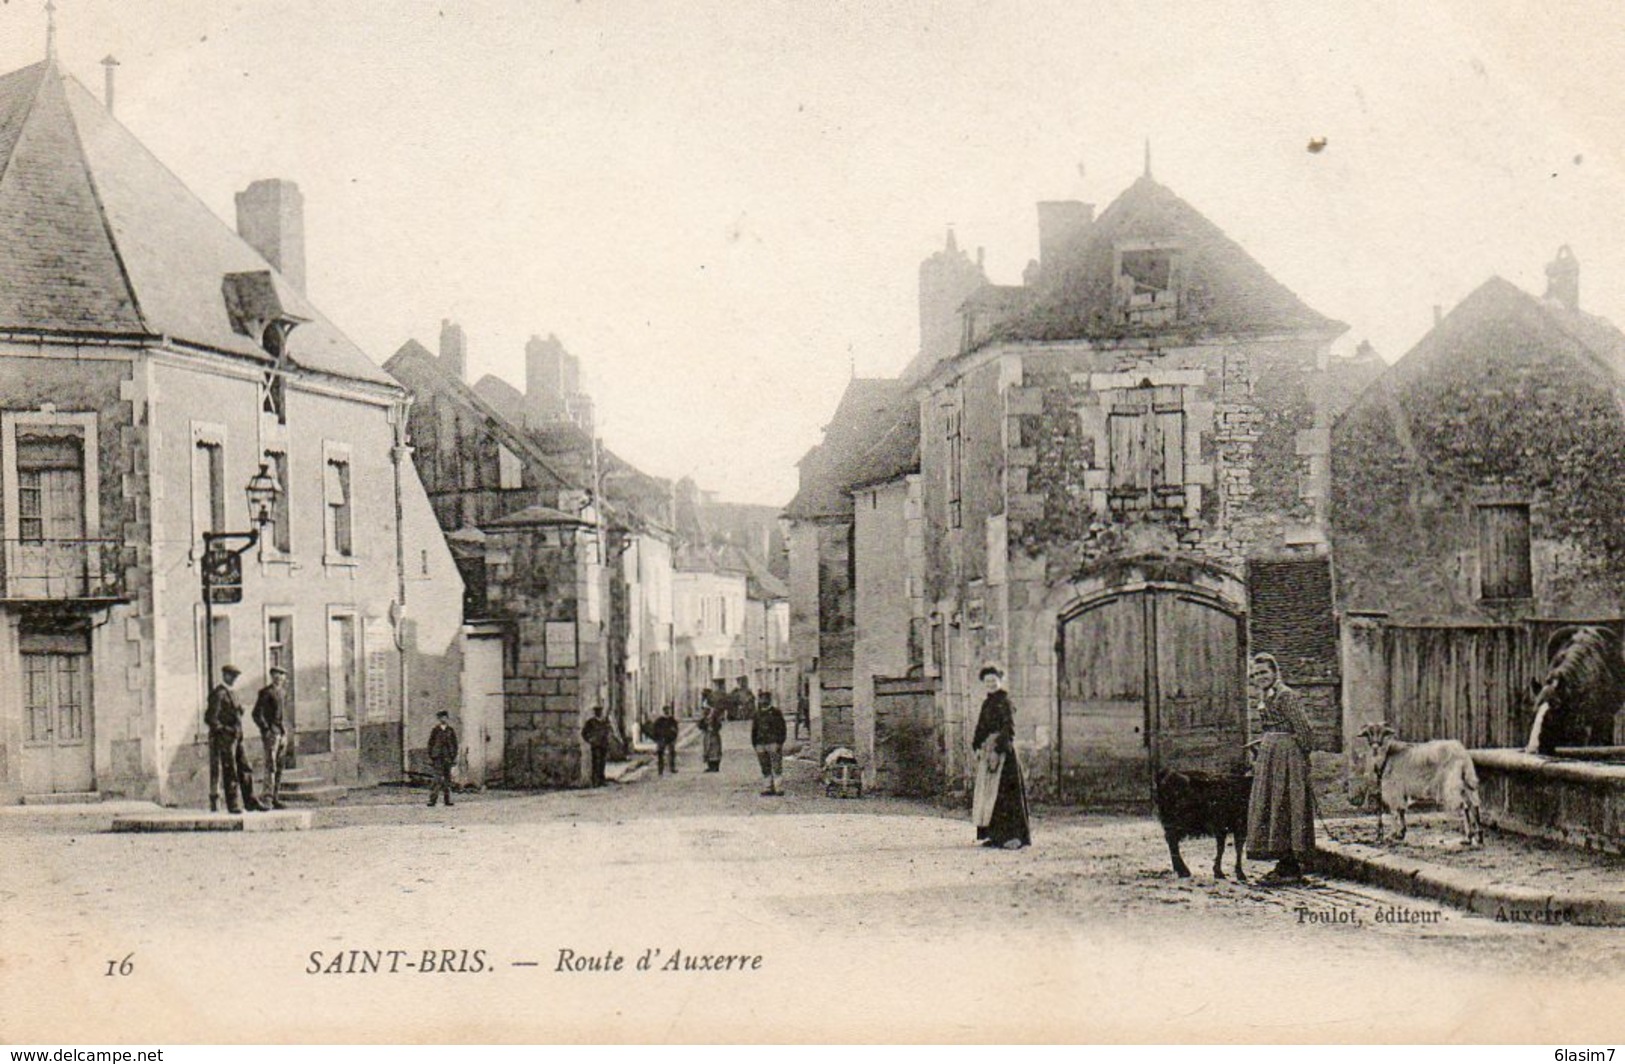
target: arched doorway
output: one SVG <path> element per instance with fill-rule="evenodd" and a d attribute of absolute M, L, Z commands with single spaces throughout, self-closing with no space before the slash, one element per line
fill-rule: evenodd
<path fill-rule="evenodd" d="M 1149 800 L 1151 775 L 1158 765 L 1209 771 L 1227 771 L 1243 767 L 1247 737 L 1244 621 L 1239 611 L 1214 595 L 1193 588 L 1148 584 L 1131 589 L 1119 589 L 1083 602 L 1060 617 L 1057 648 L 1059 706 L 1057 790 L 1064 800 L 1088 804 L 1143 804 Z"/>

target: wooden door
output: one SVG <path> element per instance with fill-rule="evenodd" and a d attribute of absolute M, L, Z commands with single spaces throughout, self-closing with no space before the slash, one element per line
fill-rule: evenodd
<path fill-rule="evenodd" d="M 1146 624 L 1145 595 L 1131 594 L 1096 603 L 1063 622 L 1060 643 L 1060 716 L 1058 734 L 1060 749 L 1060 792 L 1066 800 L 1094 803 L 1143 802 L 1149 792 L 1146 735 L 1149 722 L 1147 713 Z"/>
<path fill-rule="evenodd" d="M 1246 736 L 1245 667 L 1242 619 L 1201 596 L 1165 589 L 1149 589 L 1104 599 L 1063 620 L 1059 639 L 1059 791 L 1066 800 L 1095 804 L 1142 803 L 1149 799 L 1151 774 L 1159 765 L 1201 771 L 1225 771 L 1243 767 Z"/>
<path fill-rule="evenodd" d="M 462 694 L 463 715 L 461 740 L 466 753 L 467 781 L 483 786 L 502 773 L 505 747 L 505 724 L 503 680 L 503 640 L 499 637 L 470 637 L 465 643 Z"/>
<path fill-rule="evenodd" d="M 1153 766 L 1208 772 L 1227 772 L 1245 769 L 1246 715 L 1245 668 L 1240 620 L 1203 599 L 1174 592 L 1150 595 L 1153 612 L 1152 644 L 1155 648 L 1155 687 L 1152 701 Z"/>
<path fill-rule="evenodd" d="M 24 743 L 22 770 L 24 789 L 30 793 L 86 792 L 94 789 L 92 711 L 89 695 L 89 655 L 78 653 L 26 653 L 22 653 L 24 708 Z"/>

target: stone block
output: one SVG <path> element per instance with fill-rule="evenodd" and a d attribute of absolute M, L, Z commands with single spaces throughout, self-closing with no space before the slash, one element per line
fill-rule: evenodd
<path fill-rule="evenodd" d="M 1037 464 L 1037 449 L 1033 447 L 1012 447 L 1007 450 L 1006 467 L 1011 468 L 1022 466 L 1032 466 Z"/>
<path fill-rule="evenodd" d="M 1040 494 L 1025 493 L 1018 495 L 1012 495 L 1008 503 L 1008 512 L 1011 517 L 1021 519 L 1035 519 L 1044 516 L 1046 499 L 1044 495 Z"/>
<path fill-rule="evenodd" d="M 1044 390 L 1038 386 L 1029 388 L 1011 388 L 1006 391 L 1006 412 L 1007 416 L 1032 415 L 1039 415 L 1043 413 Z"/>

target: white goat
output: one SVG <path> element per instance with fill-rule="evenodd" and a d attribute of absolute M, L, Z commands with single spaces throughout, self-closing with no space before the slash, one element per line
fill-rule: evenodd
<path fill-rule="evenodd" d="M 1397 816 L 1400 825 L 1395 840 L 1402 840 L 1406 833 L 1406 810 L 1416 801 L 1432 801 L 1447 811 L 1460 811 L 1467 844 L 1483 844 L 1478 783 L 1473 763 L 1465 747 L 1457 740 L 1437 740 L 1421 743 L 1410 743 L 1398 739 L 1393 728 L 1385 723 L 1370 723 L 1357 734 L 1368 742 L 1370 770 L 1377 780 L 1380 792 L 1380 802 L 1377 814 L 1377 839 L 1383 840 L 1382 813 L 1385 808 Z"/>

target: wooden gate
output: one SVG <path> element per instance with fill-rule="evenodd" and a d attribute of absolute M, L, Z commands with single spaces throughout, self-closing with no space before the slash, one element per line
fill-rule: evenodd
<path fill-rule="evenodd" d="M 1062 619 L 1058 642 L 1059 695 L 1059 792 L 1065 800 L 1106 804 L 1143 803 L 1149 799 L 1151 774 L 1158 765 L 1204 771 L 1227 771 L 1244 766 L 1246 734 L 1245 649 L 1241 616 L 1212 598 L 1180 589 L 1148 588 L 1094 601 Z"/>

